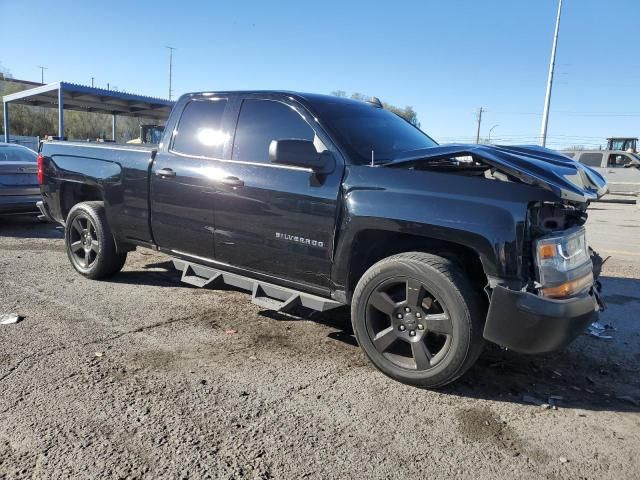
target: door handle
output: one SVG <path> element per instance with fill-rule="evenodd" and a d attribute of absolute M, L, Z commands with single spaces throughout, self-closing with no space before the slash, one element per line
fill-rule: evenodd
<path fill-rule="evenodd" d="M 244 182 L 240 179 L 236 177 L 232 176 L 231 176 L 221 179 L 220 182 L 221 184 L 232 187 L 239 187 L 244 186 Z"/>
<path fill-rule="evenodd" d="M 176 176 L 176 172 L 169 168 L 164 168 L 156 171 L 156 175 L 160 177 L 174 177 Z"/>

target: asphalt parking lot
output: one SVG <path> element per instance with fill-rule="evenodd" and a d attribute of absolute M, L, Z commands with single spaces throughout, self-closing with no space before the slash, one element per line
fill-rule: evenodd
<path fill-rule="evenodd" d="M 166 256 L 142 249 L 131 254 L 123 272 L 108 281 L 89 281 L 74 272 L 65 255 L 61 229 L 24 216 L 0 220 L 0 313 L 17 312 L 26 318 L 16 325 L 0 325 L 0 478 L 395 478 L 640 478 L 640 209 L 632 205 L 598 203 L 592 207 L 588 227 L 591 244 L 610 260 L 605 264 L 602 280 L 609 309 L 601 316 L 611 340 L 584 335 L 563 352 L 537 356 L 526 356 L 489 347 L 465 378 L 440 391 L 426 391 L 402 385 L 384 377 L 366 362 L 349 331 L 347 312 L 293 316 L 259 310 L 247 294 L 231 290 L 204 290 L 182 284 Z M 553 395 L 557 410 L 534 403 L 548 403 Z"/>

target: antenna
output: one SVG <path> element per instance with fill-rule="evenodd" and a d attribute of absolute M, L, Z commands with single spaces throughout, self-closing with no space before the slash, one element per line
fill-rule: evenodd
<path fill-rule="evenodd" d="M 366 103 L 368 103 L 378 108 L 383 108 L 383 105 L 379 98 L 374 96 L 367 100 L 366 99 Z"/>
<path fill-rule="evenodd" d="M 373 148 L 371 151 L 371 166 L 373 167 L 375 164 L 375 156 Z"/>

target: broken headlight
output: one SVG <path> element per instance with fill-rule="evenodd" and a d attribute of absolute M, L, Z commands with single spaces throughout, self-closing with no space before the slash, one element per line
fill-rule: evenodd
<path fill-rule="evenodd" d="M 540 238 L 535 243 L 535 255 L 538 277 L 542 294 L 549 297 L 556 298 L 569 296 L 579 292 L 591 286 L 593 282 L 592 264 L 586 239 L 585 227 L 577 227 L 565 231 Z"/>

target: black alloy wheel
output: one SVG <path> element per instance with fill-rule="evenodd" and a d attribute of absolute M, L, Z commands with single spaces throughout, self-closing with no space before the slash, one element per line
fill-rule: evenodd
<path fill-rule="evenodd" d="M 369 297 L 366 318 L 367 331 L 376 349 L 390 361 L 399 367 L 417 370 L 427 370 L 438 364 L 445 356 L 451 344 L 452 324 L 449 314 L 443 307 L 441 302 L 418 280 L 413 278 L 400 277 L 387 280 L 378 286 Z"/>
<path fill-rule="evenodd" d="M 362 275 L 353 293 L 351 309 L 354 333 L 359 344 L 370 361 L 385 374 L 401 382 L 421 387 L 436 388 L 452 382 L 466 372 L 478 358 L 483 346 L 482 332 L 486 310 L 480 296 L 482 291 L 478 285 L 472 283 L 460 266 L 447 258 L 423 252 L 405 252 L 388 257 L 374 264 Z"/>
<path fill-rule="evenodd" d="M 96 260 L 100 251 L 100 243 L 97 234 L 96 227 L 89 216 L 85 214 L 79 214 L 73 220 L 70 226 L 69 239 L 69 246 L 71 253 L 73 262 L 82 269 L 89 269 Z"/>

